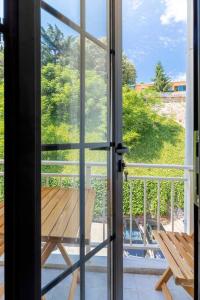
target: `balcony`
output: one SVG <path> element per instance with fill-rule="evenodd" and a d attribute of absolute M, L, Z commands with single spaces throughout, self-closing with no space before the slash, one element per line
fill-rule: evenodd
<path fill-rule="evenodd" d="M 186 214 L 183 207 L 179 207 L 181 202 L 176 200 L 180 195 L 176 192 L 181 190 L 184 197 L 184 202 L 192 200 L 186 198 L 191 195 L 192 179 L 192 174 L 193 170 L 191 166 L 171 165 L 140 164 L 136 163 L 128 163 L 127 168 L 128 172 L 125 173 L 124 182 L 124 206 L 126 205 L 124 216 L 124 289 L 124 300 L 136 299 L 164 299 L 163 294 L 154 290 L 155 283 L 167 267 L 167 262 L 151 234 L 152 230 L 160 230 L 181 232 L 185 231 L 185 222 L 190 223 L 186 218 L 193 218 Z M 107 238 L 107 199 L 105 189 L 107 178 L 105 171 L 106 164 L 103 162 L 87 162 L 86 167 L 86 186 L 96 190 L 96 197 L 91 228 L 91 235 L 90 242 L 87 246 L 86 251 L 88 252 L 97 246 Z M 78 161 L 47 161 L 42 161 L 42 184 L 46 187 L 72 187 L 77 188 L 79 183 L 79 176 L 77 172 L 72 173 L 72 169 L 76 170 L 79 165 Z M 107 289 L 105 285 L 108 271 L 107 266 L 107 248 L 104 248 L 88 261 L 86 265 L 86 295 L 89 294 L 91 299 L 106 299 L 106 295 Z M 42 271 L 42 280 L 44 285 L 53 279 L 66 269 L 66 265 L 59 251 L 55 249 L 45 264 Z M 140 176 L 128 175 L 132 169 L 141 169 L 176 170 L 184 176 L 165 177 L 161 176 Z M 66 299 L 69 290 L 71 277 L 63 281 L 47 295 L 47 299 Z M 169 286 L 172 295 L 174 300 L 187 300 L 191 299 L 185 291 L 171 280 Z M 63 244 L 71 260 L 75 263 L 79 258 L 79 245 L 68 243 Z M 136 211 L 133 209 L 136 205 L 135 190 L 139 185 L 141 195 L 140 200 L 141 204 L 140 211 Z M 148 196 L 152 191 L 152 189 L 156 189 L 156 201 L 149 203 L 153 198 Z M 168 187 L 168 193 L 163 193 L 163 184 Z M 54 167 L 63 167 L 62 171 L 57 171 Z M 79 284 L 76 289 L 76 295 L 79 296 Z M 167 204 L 163 213 L 163 202 Z M 0 176 L 4 178 L 3 167 Z M 0 264 L 3 266 L 3 257 Z M 3 166 L 3 160 L 0 164 Z"/>

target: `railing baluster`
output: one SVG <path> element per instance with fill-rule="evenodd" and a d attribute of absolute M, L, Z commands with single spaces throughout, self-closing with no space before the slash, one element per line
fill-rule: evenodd
<path fill-rule="evenodd" d="M 171 220 L 172 228 L 172 232 L 174 232 L 174 181 L 172 181 L 171 184 Z"/>
<path fill-rule="evenodd" d="M 133 183 L 130 181 L 129 185 L 130 189 L 129 199 L 130 211 L 130 245 L 132 245 L 132 220 L 133 222 L 132 213 L 132 203 L 133 187 Z"/>
<path fill-rule="evenodd" d="M 144 231 L 144 243 L 146 246 L 146 233 L 147 223 L 146 216 L 147 200 L 147 183 L 145 179 L 144 181 L 144 225 L 143 223 Z"/>
<path fill-rule="evenodd" d="M 106 212 L 106 206 L 107 192 L 104 193 L 103 202 L 103 242 L 106 238 L 105 235 L 106 237 L 105 230 L 106 232 L 105 228 L 105 224 Z"/>
<path fill-rule="evenodd" d="M 160 228 L 160 180 L 158 180 L 157 189 L 157 202 L 158 200 L 157 205 L 157 229 L 159 232 Z"/>

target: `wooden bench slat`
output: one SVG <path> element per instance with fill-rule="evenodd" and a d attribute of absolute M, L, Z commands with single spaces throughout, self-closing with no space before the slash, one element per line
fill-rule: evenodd
<path fill-rule="evenodd" d="M 158 242 L 164 255 L 168 261 L 172 270 L 173 273 L 175 277 L 183 279 L 185 278 L 184 274 L 183 274 L 179 268 L 179 267 L 168 249 L 165 244 L 159 232 L 152 231 L 155 238 Z"/>
<path fill-rule="evenodd" d="M 90 240 L 91 229 L 91 225 L 93 217 L 93 213 L 95 201 L 96 194 L 94 190 L 89 189 L 87 190 L 86 199 L 86 203 L 85 207 L 86 213 L 87 219 L 86 217 L 85 231 L 85 235 L 86 239 Z"/>
<path fill-rule="evenodd" d="M 51 195 L 52 196 L 48 198 L 48 203 L 46 203 L 46 205 L 42 210 L 41 222 L 43 225 L 45 221 L 49 216 L 50 214 L 53 210 L 57 203 L 63 195 L 65 191 L 63 190 L 57 190 L 57 192 L 55 194 Z"/>
<path fill-rule="evenodd" d="M 79 226 L 79 216 L 76 218 L 72 218 L 73 213 L 76 208 L 76 207 L 78 200 L 78 191 L 73 190 L 70 194 L 66 193 L 65 192 L 65 197 L 69 198 L 68 199 L 67 202 L 68 202 L 62 210 L 60 215 L 55 225 L 50 234 L 50 236 L 61 237 L 65 237 L 63 236 L 71 237 L 67 234 L 70 233 L 67 231 L 65 235 L 65 231 L 69 224 L 71 219 L 72 219 L 71 223 L 73 223 L 73 228 L 74 226 L 77 233 Z M 77 218 L 78 220 L 78 226 L 77 223 Z M 74 237 L 74 236 L 75 235 L 71 236 Z"/>
<path fill-rule="evenodd" d="M 76 199 L 75 205 L 68 222 L 66 227 L 63 233 L 63 236 L 66 236 L 73 239 L 73 238 L 77 238 L 79 237 L 80 219 L 80 196 L 78 190 L 77 192 L 75 200 Z"/>
<path fill-rule="evenodd" d="M 187 252 L 179 241 L 180 240 L 177 240 L 176 236 L 171 232 L 169 232 L 168 235 L 178 250 L 181 255 L 186 261 L 189 265 L 192 271 L 194 268 L 194 260 L 191 255 Z"/>
<path fill-rule="evenodd" d="M 194 257 L 194 251 L 191 245 L 187 242 L 186 241 L 181 234 L 175 233 L 176 238 L 178 239 L 187 251 L 189 253 L 190 253 L 191 256 Z"/>
<path fill-rule="evenodd" d="M 58 221 L 59 220 L 59 216 L 61 215 L 63 210 L 68 203 L 69 197 L 71 196 L 72 192 L 71 190 L 67 190 L 67 193 L 64 193 L 61 198 L 60 198 L 58 202 L 56 202 L 56 205 L 49 216 L 47 218 L 44 223 L 42 227 L 42 236 L 50 236 L 50 234 L 52 230 Z"/>
<path fill-rule="evenodd" d="M 173 243 L 170 239 L 168 235 L 168 233 L 162 232 L 160 234 L 162 238 L 165 242 L 165 246 L 167 247 L 177 264 L 182 273 L 183 275 L 184 273 L 185 278 L 192 279 L 194 276 L 191 270 L 191 269 L 187 263 L 180 255 Z"/>
<path fill-rule="evenodd" d="M 41 201 L 41 209 L 43 210 L 44 208 L 48 203 L 52 197 L 56 195 L 56 194 L 59 190 L 59 188 L 53 188 L 49 189 L 48 187 L 47 191 L 48 191 L 47 195 L 46 193 L 45 196 L 42 196 Z M 42 191 L 44 190 L 43 188 Z M 46 188 L 45 189 L 46 191 Z"/>

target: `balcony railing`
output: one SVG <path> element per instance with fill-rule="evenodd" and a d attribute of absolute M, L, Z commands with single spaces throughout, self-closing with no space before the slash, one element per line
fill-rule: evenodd
<path fill-rule="evenodd" d="M 124 216 L 124 218 L 129 225 L 129 237 L 124 239 L 124 249 L 129 250 L 129 249 L 136 250 L 154 250 L 158 249 L 158 245 L 154 243 L 149 243 L 148 236 L 148 208 L 148 183 L 152 182 L 157 185 L 157 210 L 156 215 L 154 218 L 157 230 L 161 229 L 162 224 L 161 219 L 161 188 L 162 182 L 167 182 L 170 186 L 170 201 L 169 205 L 170 213 L 168 228 L 172 231 L 176 230 L 175 225 L 175 185 L 177 182 L 182 183 L 187 189 L 191 189 L 192 185 L 191 183 L 193 174 L 193 170 L 192 166 L 181 165 L 157 164 L 129 163 L 126 165 L 129 170 L 132 168 L 143 169 L 154 169 L 183 170 L 183 176 L 172 177 L 156 176 L 135 176 L 131 175 L 124 179 L 126 182 L 126 187 L 128 188 L 129 200 L 129 213 Z M 133 196 L 134 186 L 137 181 L 143 182 L 143 213 L 139 218 L 140 220 L 137 225 L 141 234 L 143 243 L 135 243 L 133 236 L 133 222 L 136 218 L 133 215 L 134 198 Z M 76 187 L 79 177 L 78 171 L 73 173 L 53 172 L 41 172 L 43 185 L 48 186 L 52 185 L 52 179 L 56 179 L 53 185 L 61 186 L 62 188 L 65 178 L 71 179 Z M 106 168 L 106 163 L 102 162 L 87 162 L 86 167 L 86 186 L 91 188 L 93 179 L 100 181 L 108 179 L 106 174 L 98 174 L 92 170 L 95 168 Z M 44 160 L 42 162 L 42 166 L 58 166 L 62 167 L 67 166 L 79 166 L 79 161 L 50 161 Z M 104 199 L 103 203 L 101 219 L 103 230 L 103 239 L 106 239 L 106 226 L 107 222 L 106 209 L 106 199 Z M 3 170 L 4 161 L 0 159 L 0 164 Z M 4 172 L 0 171 L 0 177 L 4 177 Z M 91 241 L 91 248 L 97 244 Z M 3 196 L 3 189 L 1 188 L 1 199 Z M 187 193 L 188 196 L 191 193 Z"/>

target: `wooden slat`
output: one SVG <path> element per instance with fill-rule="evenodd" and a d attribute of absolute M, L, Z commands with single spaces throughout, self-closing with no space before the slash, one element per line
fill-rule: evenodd
<path fill-rule="evenodd" d="M 58 194 L 59 188 L 53 188 L 49 189 L 49 192 L 44 196 L 42 196 L 41 201 L 41 209 L 43 210 L 44 208 L 48 203 L 50 199 L 56 195 L 57 192 Z"/>
<path fill-rule="evenodd" d="M 192 241 L 194 241 L 192 237 L 187 234 L 183 233 L 182 234 L 183 238 L 184 237 L 187 242 L 189 242 L 189 244 L 193 247 L 194 242 Z"/>
<path fill-rule="evenodd" d="M 192 272 L 190 267 L 189 266 L 186 261 L 183 260 L 176 248 L 168 236 L 168 234 L 164 232 L 160 232 L 160 235 L 165 243 L 165 247 L 167 247 L 174 259 L 175 260 L 178 267 L 181 271 L 184 276 L 189 279 L 193 279 L 194 276 Z"/>
<path fill-rule="evenodd" d="M 160 235 L 160 233 L 155 231 L 153 231 L 153 234 L 155 238 L 158 242 L 163 253 L 166 258 L 167 259 L 171 269 L 175 277 L 183 279 L 185 278 L 184 274 L 182 273 L 177 264 L 177 263 L 174 258 L 171 254 L 169 250 L 166 246 L 165 243 Z"/>
<path fill-rule="evenodd" d="M 47 195 L 47 193 L 53 188 L 47 187 L 42 187 L 41 190 L 41 197 L 43 197 Z"/>
<path fill-rule="evenodd" d="M 190 267 L 191 271 L 195 270 L 194 269 L 194 258 L 187 252 L 179 241 L 180 240 L 177 240 L 176 236 L 171 232 L 169 232 L 168 235 L 178 250 L 183 259 L 185 259 L 188 264 Z"/>
<path fill-rule="evenodd" d="M 73 217 L 72 216 L 74 211 L 77 211 L 77 208 L 76 208 L 78 200 L 78 195 L 77 197 L 78 191 L 76 190 L 71 190 L 70 196 L 69 193 L 64 194 L 68 197 L 68 202 L 66 206 L 62 209 L 60 216 L 50 234 L 50 236 L 55 237 L 71 237 L 69 230 L 65 233 L 66 228 L 67 228 L 70 221 L 71 220 L 72 220 L 73 228 L 77 234 L 78 229 L 76 225 L 76 219 L 80 220 L 78 215 L 77 218 Z M 74 238 L 75 236 L 73 235 L 72 237 Z M 79 223 L 78 226 L 79 228 Z"/>
<path fill-rule="evenodd" d="M 75 200 L 75 205 L 72 212 L 70 217 L 69 218 L 67 225 L 64 232 L 63 233 L 63 237 L 76 238 L 78 238 L 78 236 L 80 225 L 80 207 L 79 194 L 77 190 L 77 194 L 74 200 Z"/>
<path fill-rule="evenodd" d="M 95 201 L 96 194 L 94 190 L 90 189 L 87 191 L 86 202 L 86 208 L 85 206 L 86 212 L 86 216 L 85 233 L 86 239 L 90 239 L 91 231 L 91 226 L 93 218 L 94 205 Z"/>
<path fill-rule="evenodd" d="M 72 192 L 71 190 L 66 190 L 66 193 L 64 193 L 59 201 L 56 206 L 55 206 L 53 210 L 44 223 L 42 227 L 42 236 L 50 236 L 50 234 L 52 230 L 58 221 L 61 214 L 67 204 L 70 209 L 70 205 L 68 203 L 70 196 Z M 59 237 L 58 235 L 57 237 Z"/>
<path fill-rule="evenodd" d="M 4 214 L 4 205 L 0 210 L 0 216 L 3 216 Z"/>
<path fill-rule="evenodd" d="M 65 191 L 66 190 L 60 189 L 54 194 L 53 193 L 50 199 L 49 197 L 49 200 L 45 207 L 42 210 L 41 222 L 42 224 L 43 225 L 45 221 L 49 216 L 52 212 L 55 207 L 60 200 L 63 195 L 64 195 Z"/>
<path fill-rule="evenodd" d="M 186 241 L 180 233 L 175 233 L 176 238 L 179 240 L 184 247 L 188 253 L 190 253 L 191 256 L 194 257 L 194 250 L 192 246 L 191 247 L 190 243 L 186 242 Z"/>

